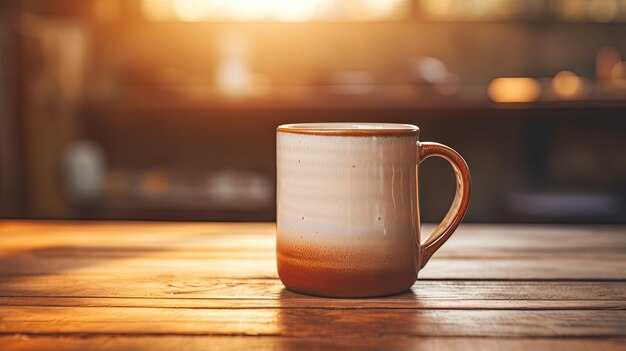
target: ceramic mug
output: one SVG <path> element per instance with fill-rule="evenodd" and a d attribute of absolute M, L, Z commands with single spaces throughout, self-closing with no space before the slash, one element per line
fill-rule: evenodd
<path fill-rule="evenodd" d="M 416 282 L 418 272 L 453 233 L 465 215 L 470 197 L 471 181 L 467 164 L 457 152 L 442 144 L 418 141 L 419 128 L 413 125 L 382 123 L 306 123 L 282 125 L 277 128 L 277 266 L 280 279 L 288 289 L 312 295 L 342 297 L 363 297 L 389 295 L 407 290 Z M 438 156 L 447 160 L 454 170 L 456 177 L 456 193 L 451 207 L 442 222 L 427 239 L 421 242 L 418 193 L 418 165 L 430 156 Z"/>

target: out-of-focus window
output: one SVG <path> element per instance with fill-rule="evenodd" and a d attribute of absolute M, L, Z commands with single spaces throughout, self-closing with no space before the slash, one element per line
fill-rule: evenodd
<path fill-rule="evenodd" d="M 146 19 L 156 21 L 187 21 L 191 22 L 200 21 L 279 21 L 292 22 L 315 21 L 332 21 L 336 20 L 347 21 L 353 20 L 358 21 L 385 20 L 406 18 L 410 14 L 411 0 L 262 0 L 231 0 L 227 1 L 207 0 L 142 0 L 141 5 L 142 13 Z"/>

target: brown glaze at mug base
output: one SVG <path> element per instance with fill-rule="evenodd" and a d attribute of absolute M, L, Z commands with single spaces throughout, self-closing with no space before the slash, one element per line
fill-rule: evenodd
<path fill-rule="evenodd" d="M 319 244 L 311 245 L 306 245 L 283 242 L 279 240 L 277 244 L 277 265 L 279 277 L 284 285 L 289 289 L 297 292 L 311 295 L 331 297 L 371 297 L 391 295 L 406 291 L 415 283 L 417 276 L 414 262 L 398 262 L 396 257 L 406 257 L 406 255 L 391 257 L 372 254 L 371 249 L 351 249 L 328 247 Z"/>

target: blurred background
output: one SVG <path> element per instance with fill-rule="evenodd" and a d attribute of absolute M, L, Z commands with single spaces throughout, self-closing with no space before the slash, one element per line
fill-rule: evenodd
<path fill-rule="evenodd" d="M 275 217 L 275 127 L 281 123 L 324 121 L 374 121 L 418 124 L 422 140 L 446 143 L 461 152 L 470 165 L 475 186 L 467 222 L 626 223 L 626 0 L 94 0 L 0 0 L 0 218 L 272 221 Z M 454 178 L 445 161 L 430 160 L 421 167 L 420 191 L 423 220 L 438 222 L 452 202 Z"/>

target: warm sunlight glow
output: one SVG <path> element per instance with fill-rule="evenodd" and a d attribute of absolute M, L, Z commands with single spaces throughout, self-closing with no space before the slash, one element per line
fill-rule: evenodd
<path fill-rule="evenodd" d="M 537 100 L 541 93 L 541 85 L 536 79 L 530 78 L 496 78 L 488 85 L 488 96 L 495 102 L 529 102 Z"/>
<path fill-rule="evenodd" d="M 425 13 L 433 17 L 438 18 L 443 18 L 452 17 L 458 14 L 458 9 L 452 1 L 453 0 L 424 0 L 420 2 L 422 8 Z"/>
<path fill-rule="evenodd" d="M 198 21 L 203 19 L 207 10 L 208 6 L 213 1 L 209 0 L 174 0 L 173 5 L 173 9 L 175 14 L 177 18 L 183 21 Z"/>
<path fill-rule="evenodd" d="M 172 5 L 170 0 L 143 0 L 141 3 L 141 9 L 142 13 L 146 19 L 155 21 L 159 21 L 168 20 L 172 15 Z"/>
<path fill-rule="evenodd" d="M 231 0 L 227 1 L 211 0 L 141 0 L 141 10 L 146 19 L 158 21 L 163 20 L 175 20 L 189 22 L 211 20 L 254 21 L 252 20 L 294 22 L 299 22 L 311 20 L 346 19 L 365 20 L 388 18 L 398 12 L 409 11 L 409 0 L 354 0 L 350 1 L 340 0 Z"/>
<path fill-rule="evenodd" d="M 293 0 L 289 1 L 278 1 L 268 2 L 268 6 L 271 6 L 275 12 L 276 18 L 283 21 L 305 21 L 310 19 L 314 13 L 316 4 L 315 5 L 315 0 Z"/>

